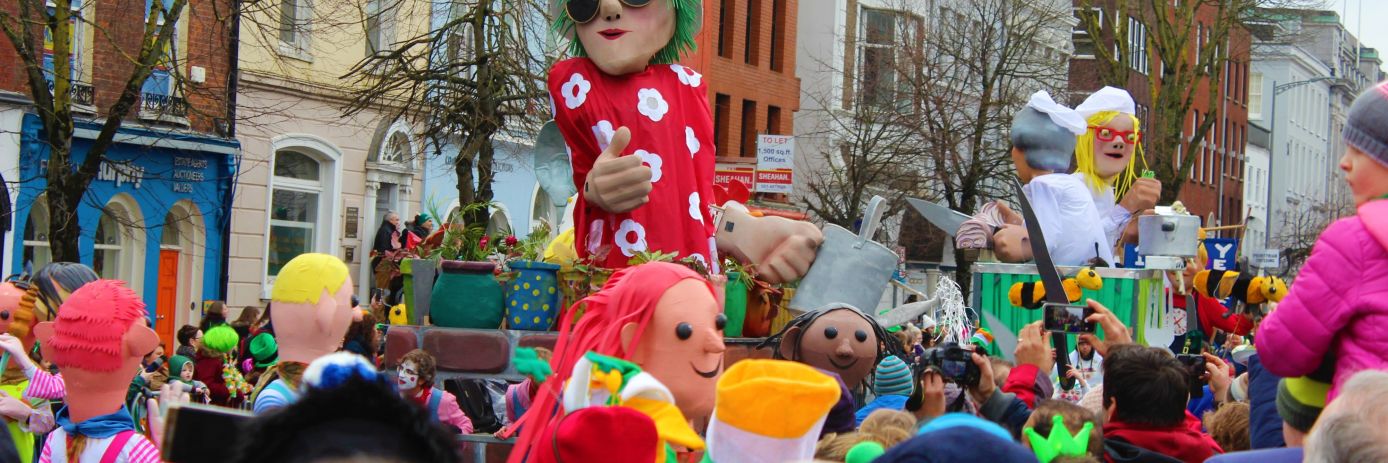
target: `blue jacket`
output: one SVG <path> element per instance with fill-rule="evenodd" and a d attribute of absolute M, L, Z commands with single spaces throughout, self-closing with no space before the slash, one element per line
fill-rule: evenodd
<path fill-rule="evenodd" d="M 860 426 L 866 417 L 878 409 L 899 410 L 903 410 L 905 405 L 908 400 L 908 396 L 894 395 L 880 396 L 857 411 L 855 415 L 855 426 Z"/>
<path fill-rule="evenodd" d="M 1249 381 L 1248 392 L 1250 404 L 1250 439 L 1251 449 L 1260 449 L 1285 447 L 1282 431 L 1282 421 L 1276 409 L 1276 400 L 1279 378 L 1264 369 L 1257 353 L 1248 359 Z"/>

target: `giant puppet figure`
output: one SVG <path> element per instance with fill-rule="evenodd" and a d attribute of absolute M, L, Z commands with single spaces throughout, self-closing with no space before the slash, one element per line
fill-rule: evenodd
<path fill-rule="evenodd" d="M 299 385 L 304 369 L 314 360 L 337 351 L 357 311 L 351 307 L 352 283 L 346 266 L 340 259 L 326 254 L 311 253 L 300 255 L 289 261 L 279 272 L 272 291 L 271 318 L 279 354 L 279 362 L 264 374 L 254 396 L 254 413 L 260 414 L 281 408 L 297 400 L 299 396 Z"/>
<path fill-rule="evenodd" d="M 587 351 L 633 362 L 669 389 L 680 412 L 689 419 L 700 420 L 711 414 L 718 379 L 723 370 L 724 340 L 722 330 L 726 322 L 714 294 L 714 289 L 704 278 L 683 266 L 667 263 L 649 263 L 621 270 L 614 274 L 602 290 L 580 301 L 588 308 L 575 324 L 571 316 L 563 318 L 551 363 L 554 375 L 544 381 L 526 414 L 517 421 L 522 433 L 510 462 L 548 462 L 554 459 L 552 454 L 534 451 L 541 440 L 553 439 L 558 423 L 567 411 L 560 408 L 561 391 L 579 361 Z M 613 436 L 593 436 L 599 439 Z"/>
<path fill-rule="evenodd" d="M 1091 191 L 1109 245 L 1118 242 L 1125 228 L 1132 228 L 1125 238 L 1135 241 L 1135 216 L 1153 208 L 1161 194 L 1161 183 L 1153 178 L 1137 178 L 1137 163 L 1140 159 L 1145 167 L 1145 159 L 1142 155 L 1141 142 L 1142 134 L 1133 99 L 1127 91 L 1111 87 L 1104 87 L 1090 96 L 1074 110 L 1087 121 L 1086 131 L 1078 137 L 1075 150 L 1075 177 L 1084 181 Z"/>
<path fill-rule="evenodd" d="M 1011 154 L 1026 196 L 1046 237 L 1047 251 L 1056 266 L 1087 266 L 1095 257 L 1107 264 L 1113 263 L 1112 247 L 1103 231 L 1092 225 L 1101 222 L 1091 194 L 1080 179 L 1065 173 L 1071 163 L 1077 136 L 1085 133 L 1085 121 L 1072 109 L 1054 102 L 1046 91 L 1040 91 L 1033 95 L 1026 106 L 1014 118 L 1010 136 L 1013 147 Z M 1032 259 L 1031 245 L 1024 226 L 1007 224 L 994 234 L 995 254 L 1004 262 L 1024 262 Z"/>
<path fill-rule="evenodd" d="M 53 321 L 38 323 L 33 329 L 45 359 L 52 361 L 61 371 L 66 391 L 65 406 L 57 416 L 58 428 L 49 434 L 41 454 L 41 461 L 64 462 L 127 461 L 140 463 L 161 461 L 158 448 L 143 435 L 135 432 L 133 419 L 124 403 L 131 379 L 143 357 L 154 350 L 159 343 L 158 335 L 146 325 L 147 312 L 140 297 L 118 280 L 99 280 L 85 285 L 70 295 Z"/>
<path fill-rule="evenodd" d="M 702 25 L 702 0 L 552 0 L 556 30 L 571 39 L 571 53 L 579 57 L 557 62 L 550 71 L 548 83 L 556 123 L 569 150 L 575 185 L 580 185 L 575 212 L 575 246 L 579 257 L 606 256 L 599 264 L 609 268 L 624 268 L 636 254 L 646 250 L 672 253 L 716 266 L 718 250 L 744 261 L 758 265 L 761 277 L 773 284 L 796 279 L 808 270 L 823 235 L 811 224 L 774 217 L 753 217 L 738 203 L 728 203 L 720 217 L 712 212 L 715 151 L 713 125 L 704 77 L 693 69 L 674 63 L 694 46 L 694 36 Z"/>

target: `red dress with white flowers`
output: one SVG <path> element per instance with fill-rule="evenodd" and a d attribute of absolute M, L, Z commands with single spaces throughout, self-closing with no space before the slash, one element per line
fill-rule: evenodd
<path fill-rule="evenodd" d="M 575 184 L 579 186 L 579 197 L 575 210 L 575 247 L 580 258 L 607 251 L 606 268 L 624 268 L 639 251 L 677 252 L 677 259 L 693 256 L 707 264 L 715 261 L 714 226 L 708 203 L 711 199 L 715 164 L 712 120 L 702 75 L 682 65 L 650 65 L 642 72 L 621 76 L 604 75 L 589 58 L 575 58 L 556 63 L 550 71 L 548 85 L 555 113 L 555 120 L 569 149 Z M 653 189 L 648 203 L 628 213 L 614 214 L 587 203 L 583 195 L 585 178 L 617 128 L 625 126 L 631 131 L 631 141 L 623 155 L 639 155 L 652 170 Z"/>

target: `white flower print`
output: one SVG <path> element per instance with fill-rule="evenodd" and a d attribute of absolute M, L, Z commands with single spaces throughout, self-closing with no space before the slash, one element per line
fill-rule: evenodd
<path fill-rule="evenodd" d="M 657 89 L 651 88 L 643 88 L 638 91 L 638 109 L 640 113 L 648 117 L 654 122 L 659 122 L 669 110 L 669 106 Z"/>
<path fill-rule="evenodd" d="M 600 120 L 592 129 L 597 141 L 599 150 L 606 150 L 610 143 L 615 131 L 611 122 L 606 120 Z"/>
<path fill-rule="evenodd" d="M 630 219 L 626 219 L 621 224 L 614 237 L 614 241 L 625 256 L 630 257 L 634 257 L 636 253 L 646 251 L 647 247 L 645 227 L 634 220 Z"/>
<path fill-rule="evenodd" d="M 637 150 L 634 154 L 642 159 L 644 164 L 648 165 L 652 170 L 652 175 L 651 182 L 654 183 L 658 182 L 662 177 L 662 172 L 663 160 L 658 154 L 649 152 L 645 150 Z"/>
<path fill-rule="evenodd" d="M 697 154 L 700 149 L 700 143 L 692 127 L 686 126 L 685 130 L 686 140 L 686 144 L 692 158 Z"/>
<path fill-rule="evenodd" d="M 591 88 L 591 83 L 578 73 L 574 73 L 569 80 L 561 86 L 561 94 L 565 101 L 566 107 L 571 110 L 579 107 L 586 101 L 586 97 Z"/>
<path fill-rule="evenodd" d="M 676 64 L 672 64 L 669 68 L 677 74 L 682 84 L 692 87 L 697 87 L 701 85 L 702 75 L 691 68 Z"/>
<path fill-rule="evenodd" d="M 596 253 L 601 246 L 603 239 L 604 227 L 605 223 L 603 219 L 597 219 L 591 223 L 587 241 L 587 249 L 590 254 Z"/>
<path fill-rule="evenodd" d="M 692 218 L 700 223 L 704 222 L 702 211 L 702 206 L 698 192 L 694 192 L 688 197 L 689 207 L 689 213 Z"/>

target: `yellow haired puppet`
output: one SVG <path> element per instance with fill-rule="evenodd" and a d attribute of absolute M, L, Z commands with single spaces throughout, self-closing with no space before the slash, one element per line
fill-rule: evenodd
<path fill-rule="evenodd" d="M 1161 193 L 1161 184 L 1157 179 L 1138 176 L 1137 164 L 1141 159 L 1143 170 L 1147 168 L 1141 145 L 1142 134 L 1133 99 L 1126 91 L 1111 87 L 1105 87 L 1094 93 L 1075 109 L 1088 123 L 1087 131 L 1078 137 L 1075 152 L 1075 175 L 1081 178 L 1090 189 L 1100 216 L 1105 234 L 1110 243 L 1117 243 L 1123 230 L 1135 215 L 1154 207 Z"/>

